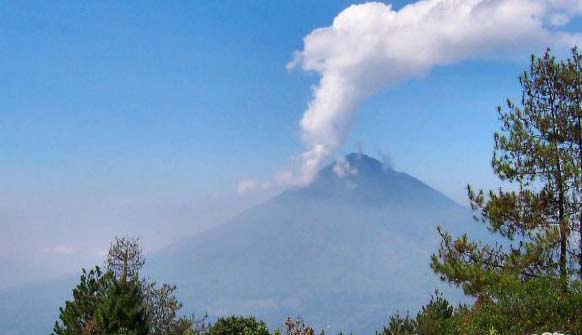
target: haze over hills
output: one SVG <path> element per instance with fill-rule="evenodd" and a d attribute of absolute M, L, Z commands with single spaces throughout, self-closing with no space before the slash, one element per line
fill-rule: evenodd
<path fill-rule="evenodd" d="M 362 154 L 351 154 L 321 170 L 313 183 L 307 187 L 289 189 L 263 204 L 247 210 L 228 223 L 198 234 L 167 247 L 147 258 L 146 272 L 152 279 L 176 284 L 186 313 L 202 314 L 207 311 L 211 316 L 235 313 L 255 316 L 268 322 L 271 327 L 279 326 L 287 316 L 305 316 L 307 322 L 315 327 L 365 334 L 380 329 L 387 321 L 388 313 L 395 310 L 416 310 L 437 287 L 444 287 L 428 267 L 429 258 L 439 245 L 435 227 L 439 224 L 454 232 L 477 232 L 479 226 L 472 222 L 469 210 L 459 205 L 415 178 L 382 165 L 379 161 Z M 29 334 L 48 333 L 74 281 L 69 279 L 36 285 L 28 289 L 0 291 L 0 334 Z M 35 325 L 23 319 L 23 315 L 35 315 Z M 21 299 L 28 295 L 37 295 L 37 299 Z"/>

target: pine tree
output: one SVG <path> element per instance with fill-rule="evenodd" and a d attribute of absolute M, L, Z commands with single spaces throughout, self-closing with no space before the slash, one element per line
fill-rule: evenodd
<path fill-rule="evenodd" d="M 95 325 L 100 334 L 118 334 L 147 335 L 149 331 L 149 327 L 147 319 L 143 296 L 141 290 L 140 283 L 136 277 L 129 279 L 125 276 L 119 279 L 114 279 L 100 304 L 97 307 L 95 314 Z"/>
<path fill-rule="evenodd" d="M 139 271 L 144 263 L 141 249 L 137 239 L 116 237 L 109 249 L 107 260 L 107 268 L 114 275 L 102 300 L 95 311 L 95 325 L 101 335 L 112 334 L 147 335 L 149 331 L 149 325 L 147 317 L 147 310 L 143 293 L 143 283 L 139 279 Z"/>
<path fill-rule="evenodd" d="M 567 129 L 568 137 L 571 141 L 571 149 L 573 157 L 573 171 L 574 181 L 572 186 L 573 190 L 571 199 L 573 212 L 572 215 L 574 230 L 578 229 L 578 262 L 579 278 L 582 279 L 582 57 L 577 48 L 573 48 L 572 56 L 566 64 L 566 70 L 563 79 L 565 82 L 565 87 L 569 100 L 568 109 L 569 121 Z"/>
<path fill-rule="evenodd" d="M 504 190 L 474 192 L 472 188 L 468 187 L 469 200 L 477 218 L 487 225 L 488 229 L 500 238 L 501 242 L 494 245 L 485 245 L 471 240 L 465 235 L 456 239 L 439 228 L 442 239 L 441 247 L 438 253 L 432 257 L 431 268 L 445 280 L 464 287 L 466 293 L 478 296 L 489 286 L 495 284 L 504 276 L 512 276 L 524 280 L 542 275 L 555 275 L 567 279 L 577 270 L 582 271 L 582 241 L 575 245 L 573 232 L 580 230 L 582 189 L 582 132 L 581 128 L 582 112 L 582 68 L 578 51 L 574 48 L 572 59 L 558 63 L 548 50 L 542 58 L 532 56 L 530 68 L 519 77 L 523 95 L 519 106 L 508 100 L 505 108 L 497 108 L 502 128 L 495 135 L 495 147 L 492 163 L 493 170 L 502 181 L 512 185 L 509 192 Z"/>

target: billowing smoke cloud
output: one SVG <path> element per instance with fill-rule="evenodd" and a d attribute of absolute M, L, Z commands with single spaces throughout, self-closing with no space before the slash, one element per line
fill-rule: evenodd
<path fill-rule="evenodd" d="M 363 100 L 380 89 L 425 74 L 434 67 L 485 56 L 512 55 L 516 53 L 529 53 L 544 47 L 569 47 L 581 40 L 580 35 L 564 31 L 563 26 L 582 12 L 582 0 L 425 0 L 408 5 L 397 11 L 388 4 L 374 2 L 350 6 L 338 15 L 331 26 L 316 29 L 304 38 L 304 50 L 297 51 L 292 62 L 287 65 L 289 69 L 299 67 L 305 71 L 319 73 L 321 82 L 313 88 L 313 96 L 300 122 L 303 140 L 307 147 L 301 157 L 302 161 L 301 170 L 294 180 L 294 184 L 305 185 L 312 180 L 323 162 L 339 148 L 350 129 L 357 107 Z"/>

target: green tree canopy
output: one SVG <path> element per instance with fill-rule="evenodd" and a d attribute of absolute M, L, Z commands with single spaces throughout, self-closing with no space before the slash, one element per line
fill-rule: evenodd
<path fill-rule="evenodd" d="M 266 324 L 262 321 L 258 321 L 255 317 L 232 316 L 219 318 L 210 328 L 208 334 L 211 335 L 270 335 Z"/>
<path fill-rule="evenodd" d="M 123 277 L 120 279 L 113 279 L 106 292 L 102 300 L 97 307 L 95 314 L 95 325 L 100 334 L 117 334 L 140 335 L 145 335 L 149 334 L 149 324 L 146 313 L 146 309 L 140 284 L 137 278 L 127 280 Z"/>

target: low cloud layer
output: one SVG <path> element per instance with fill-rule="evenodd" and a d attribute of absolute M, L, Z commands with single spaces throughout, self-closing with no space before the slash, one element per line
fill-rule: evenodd
<path fill-rule="evenodd" d="M 528 54 L 545 47 L 560 48 L 571 47 L 581 40 L 581 35 L 566 32 L 563 27 L 582 12 L 582 0 L 424 0 L 406 6 L 396 11 L 388 4 L 373 2 L 351 6 L 337 15 L 331 26 L 316 29 L 304 38 L 304 46 L 288 65 L 289 69 L 297 68 L 320 75 L 320 80 L 313 90 L 313 96 L 300 122 L 303 141 L 307 148 L 301 156 L 302 163 L 299 173 L 292 178 L 295 185 L 309 184 L 321 166 L 341 145 L 349 131 L 359 104 L 365 99 L 379 90 L 409 79 L 424 75 L 436 66 L 444 66 L 460 61 L 483 57 L 504 57 L 516 54 Z"/>

